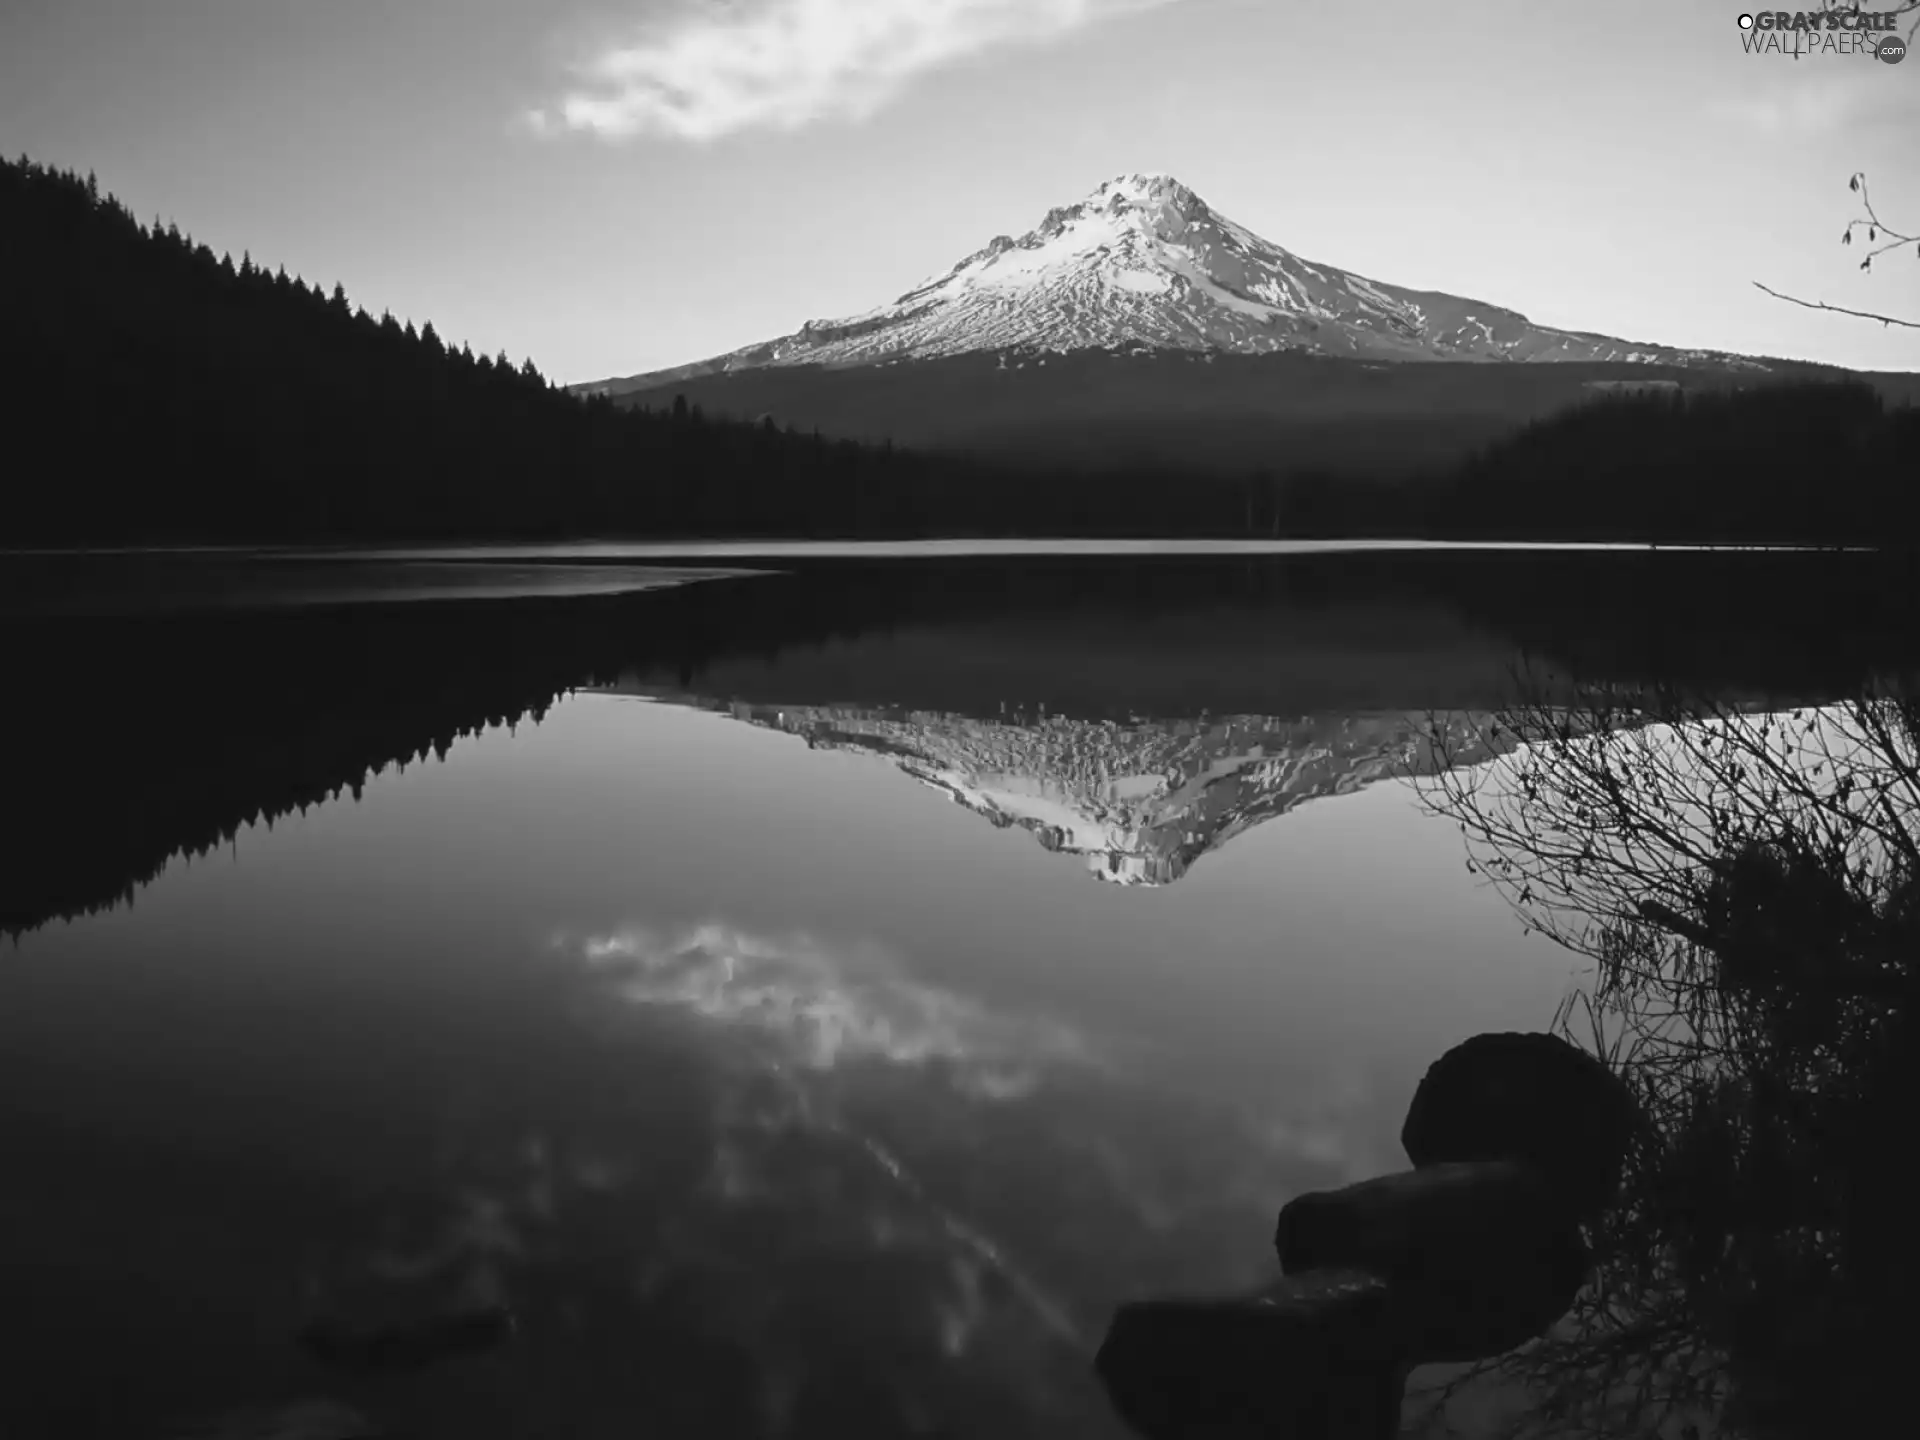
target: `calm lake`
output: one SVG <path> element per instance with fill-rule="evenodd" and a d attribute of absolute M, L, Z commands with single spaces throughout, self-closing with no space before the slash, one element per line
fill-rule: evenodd
<path fill-rule="evenodd" d="M 1801 698 L 1840 693 L 1877 665 L 1903 659 L 1906 583 L 1856 557 L 1367 551 L 1268 555 L 691 557 L 519 555 L 0 561 L 12 861 L 0 883 L 0 1045 L 0 1266 L 8 1287 L 0 1434 L 142 1437 L 200 1417 L 330 1397 L 397 1435 L 488 1437 L 1120 1436 L 1088 1363 L 1114 1304 L 1143 1294 L 1243 1289 L 1274 1276 L 1273 1215 L 1293 1195 L 1405 1167 L 1397 1136 L 1414 1084 L 1442 1050 L 1479 1031 L 1544 1028 L 1581 970 L 1468 873 L 1460 835 L 1421 808 L 1407 774 L 1429 719 L 1485 714 L 1527 666 Z M 513 1307 L 510 1341 L 412 1374 L 366 1378 L 322 1369 L 295 1337 L 320 1315 L 373 1326 L 482 1302 Z"/>

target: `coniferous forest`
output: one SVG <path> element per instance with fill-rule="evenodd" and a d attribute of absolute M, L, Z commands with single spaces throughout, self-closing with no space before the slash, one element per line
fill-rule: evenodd
<path fill-rule="evenodd" d="M 1398 533 L 1453 539 L 1920 545 L 1920 409 L 1888 406 L 1873 386 L 1861 380 L 1771 385 L 1749 389 L 1614 395 L 1529 425 L 1447 473 L 1411 483 L 1371 484 L 1346 477 L 1299 477 L 1280 488 L 1279 533 L 1328 535 L 1352 532 L 1370 513 L 1394 517 Z"/>
<path fill-rule="evenodd" d="M 1920 540 L 1920 410 L 1890 408 L 1866 382 L 1807 382 L 1604 399 L 1528 427 L 1446 473 L 1389 481 L 1297 470 L 1284 457 L 1240 479 L 1159 470 L 1059 473 L 796 433 L 767 419 L 709 417 L 682 402 L 654 410 L 577 397 L 508 355 L 478 356 L 434 330 L 356 307 L 348 295 L 242 257 L 218 255 L 168 222 L 143 223 L 90 179 L 25 160 L 0 163 L 0 400 L 12 473 L 0 496 L 0 546 L 554 539 L 567 537 L 1032 535 L 1413 536 L 1448 538 L 1879 542 Z"/>

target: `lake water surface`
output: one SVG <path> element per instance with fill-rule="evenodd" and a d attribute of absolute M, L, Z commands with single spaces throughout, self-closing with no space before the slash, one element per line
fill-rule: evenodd
<path fill-rule="evenodd" d="M 1791 631 L 1755 608 L 1794 589 L 1755 558 L 1676 582 L 1646 557 L 1372 557 L 806 566 L 622 594 L 536 593 L 401 605 L 393 592 L 321 587 L 295 607 L 34 605 L 8 622 L 7 746 L 24 854 L 0 892 L 0 921 L 17 933 L 0 973 L 0 1265 L 11 1291 L 0 1434 L 148 1435 L 164 1422 L 325 1395 L 404 1435 L 465 1436 L 1118 1436 L 1088 1363 L 1115 1303 L 1150 1292 L 1236 1290 L 1274 1276 L 1273 1214 L 1292 1195 L 1404 1167 L 1397 1131 L 1423 1068 L 1474 1032 L 1544 1028 L 1579 971 L 1468 873 L 1459 834 L 1421 810 L 1405 774 L 1431 710 L 1467 718 L 1499 703 L 1517 660 L 1639 673 L 1689 666 L 1719 687 L 1802 692 L 1843 683 L 1880 637 L 1812 646 L 1826 613 L 1797 600 Z M 413 1375 L 367 1378 L 323 1371 L 293 1339 L 317 1315 L 371 1324 L 484 1301 L 513 1307 L 511 1342 Z"/>

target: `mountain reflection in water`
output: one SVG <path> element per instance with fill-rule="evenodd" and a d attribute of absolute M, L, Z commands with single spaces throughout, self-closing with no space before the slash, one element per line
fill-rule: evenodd
<path fill-rule="evenodd" d="M 606 685 L 769 711 L 935 712 L 994 722 L 1008 711 L 1073 720 L 1215 724 L 1255 715 L 1326 729 L 1330 771 L 1370 762 L 1332 736 L 1383 714 L 1486 710 L 1506 690 L 1516 656 L 1591 676 L 1668 677 L 1747 694 L 1843 693 L 1912 643 L 1901 627 L 1915 583 L 1899 564 L 1854 556 L 1376 552 L 1226 559 L 837 563 L 635 594 L 427 603 L 310 604 L 299 608 L 143 611 L 88 563 L 73 594 L 26 595 L 0 616 L 0 647 L 17 700 L 0 712 L 0 744 L 33 758 L 9 795 L 15 825 L 34 842 L 0 880 L 0 930 L 13 931 L 123 902 L 174 855 L 206 853 L 240 829 L 357 790 L 372 774 L 437 754 L 483 726 L 537 716 L 572 689 Z M 1073 817 L 1023 811 L 1011 792 L 992 807 L 1069 848 L 1120 854 L 1149 874 L 1196 852 L 1172 815 L 1119 792 L 1101 801 L 1071 781 Z M 1081 833 L 1082 801 L 1119 806 L 1120 846 Z M 0 590 L 55 586 L 52 566 L 37 561 Z M 1204 742 L 1163 776 L 1170 790 L 1193 781 Z M 171 597 L 210 590 L 191 576 L 154 586 Z M 298 584 L 312 594 L 353 589 L 319 584 L 303 565 Z M 1009 730 L 1009 751 L 1034 748 Z"/>
<path fill-rule="evenodd" d="M 0 874 L 0 926 L 17 936 L 0 1015 L 0 1128 L 12 1165 L 0 1209 L 0 1259 L 16 1298 L 0 1427 L 17 1434 L 142 1434 L 160 1419 L 331 1393 L 407 1433 L 515 1436 L 1117 1435 L 1086 1364 L 1111 1305 L 1134 1294 L 1250 1284 L 1270 1270 L 1272 1213 L 1292 1195 L 1385 1169 L 1412 1078 L 1472 1029 L 1545 1025 L 1566 967 L 1521 945 L 1462 872 L 1457 838 L 1377 780 L 1420 765 L 1428 710 L 1470 719 L 1500 702 L 1515 662 L 1627 679 L 1673 676 L 1739 698 L 1841 695 L 1878 668 L 1907 662 L 1903 581 L 1850 557 L 1394 556 L 837 565 L 632 594 L 135 613 L 71 604 L 0 622 L 15 861 Z M 358 1381 L 306 1369 L 291 1340 L 316 1305 L 378 1319 L 447 1303 L 503 1303 L 522 1319 L 514 1342 L 438 1380 Z M 895 772 L 1128 885 L 1087 885 L 1020 836 L 997 836 Z"/>
<path fill-rule="evenodd" d="M 809 747 L 884 758 L 920 782 L 1000 827 L 1019 826 L 1050 851 L 1082 856 L 1092 876 L 1116 884 L 1160 886 L 1180 879 L 1197 859 L 1246 830 L 1314 798 L 1346 794 L 1382 778 L 1426 773 L 1434 761 L 1427 713 L 1310 716 L 1294 720 L 1268 716 L 1119 721 L 1043 715 L 986 719 L 943 713 L 755 705 L 664 693 L 647 697 L 723 710 L 737 719 L 802 737 Z M 1472 716 L 1445 719 L 1452 764 L 1475 764 L 1493 754 Z"/>

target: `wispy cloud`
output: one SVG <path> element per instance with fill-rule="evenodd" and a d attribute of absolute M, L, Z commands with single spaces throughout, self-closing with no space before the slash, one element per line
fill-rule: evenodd
<path fill-rule="evenodd" d="M 702 142 L 754 128 L 790 130 L 827 118 L 862 119 L 878 111 L 921 75 L 992 49 L 1052 41 L 1118 14 L 1158 7 L 1173 0 L 731 0 L 709 0 L 671 19 L 646 22 L 620 43 L 607 45 L 576 67 L 577 85 L 529 117 L 542 133 L 590 133 L 610 140 L 652 135 Z"/>
<path fill-rule="evenodd" d="M 617 993 L 630 1003 L 672 1009 L 772 1041 L 805 1068 L 826 1071 L 845 1063 L 884 1062 L 902 1066 L 942 1065 L 950 1069 L 956 1084 L 980 1099 L 1016 1099 L 1031 1092 L 1048 1066 L 1093 1064 L 1093 1055 L 1076 1032 L 1039 1019 L 998 1014 L 967 997 L 913 980 L 879 950 L 824 945 L 803 936 L 759 936 L 722 924 L 708 924 L 674 934 L 632 927 L 574 942 L 563 938 L 557 943 L 614 980 Z"/>

